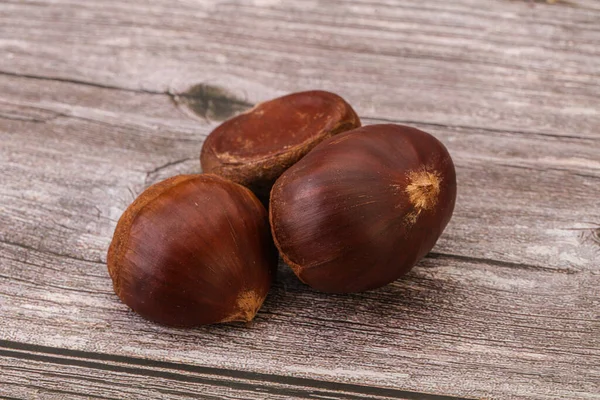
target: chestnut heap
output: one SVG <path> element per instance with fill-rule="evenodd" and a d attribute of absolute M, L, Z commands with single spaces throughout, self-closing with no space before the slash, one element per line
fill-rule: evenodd
<path fill-rule="evenodd" d="M 217 127 L 206 139 L 200 157 L 204 174 L 175 176 L 149 187 L 129 206 L 118 222 L 108 253 L 107 265 L 115 291 L 122 301 L 145 318 L 167 325 L 187 327 L 223 322 L 252 320 L 267 296 L 277 265 L 277 250 L 301 281 L 322 292 L 345 293 L 375 289 L 390 283 L 406 273 L 431 250 L 451 218 L 456 198 L 456 177 L 452 160 L 444 145 L 430 134 L 411 127 L 389 124 L 360 127 L 360 119 L 346 101 L 331 92 L 309 91 L 289 95 L 263 103 Z"/>

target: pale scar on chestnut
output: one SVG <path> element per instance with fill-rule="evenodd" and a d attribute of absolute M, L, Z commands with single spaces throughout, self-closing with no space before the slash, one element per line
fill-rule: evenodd
<path fill-rule="evenodd" d="M 410 203 L 414 206 L 414 210 L 405 215 L 404 219 L 407 225 L 411 226 L 415 224 L 422 211 L 431 209 L 437 204 L 440 190 L 440 184 L 442 180 L 438 172 L 431 172 L 424 170 L 418 171 L 410 171 L 408 174 L 409 183 L 404 191 L 408 194 Z"/>
<path fill-rule="evenodd" d="M 408 194 L 411 204 L 418 210 L 427 210 L 432 208 L 437 204 L 440 191 L 440 184 L 442 179 L 438 172 L 431 172 L 424 170 L 419 171 L 412 171 L 408 173 L 409 183 L 404 191 Z"/>
<path fill-rule="evenodd" d="M 252 321 L 260 308 L 266 297 L 261 297 L 254 291 L 249 290 L 242 292 L 238 297 L 236 303 L 239 311 L 221 321 L 222 322 L 243 321 L 248 322 Z"/>

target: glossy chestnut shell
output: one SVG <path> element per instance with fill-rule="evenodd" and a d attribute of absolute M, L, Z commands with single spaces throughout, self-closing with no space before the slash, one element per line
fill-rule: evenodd
<path fill-rule="evenodd" d="M 301 280 L 316 289 L 326 292 L 356 292 L 378 288 L 395 280 L 410 270 L 434 245 L 451 218 L 455 203 L 456 191 L 455 169 L 451 158 L 444 145 L 430 134 L 411 127 L 387 124 L 367 126 L 347 132 L 322 142 L 278 179 L 271 192 L 270 219 L 275 242 L 283 258 Z"/>
<path fill-rule="evenodd" d="M 203 171 L 220 175 L 248 187 L 262 199 L 268 201 L 268 194 L 275 180 L 288 168 L 295 163 L 319 143 L 329 137 L 360 126 L 360 120 L 350 105 L 338 95 L 324 91 L 305 91 L 284 96 L 259 104 L 250 110 L 223 123 L 212 132 L 204 142 L 200 157 Z"/>
<path fill-rule="evenodd" d="M 266 210 L 249 189 L 215 175 L 203 174 L 176 176 L 149 187 L 130 205 L 119 220 L 108 253 L 107 265 L 116 293 L 125 304 L 147 319 L 167 325 L 186 327 L 222 322 L 251 320 L 262 304 L 268 292 L 277 263 L 276 252 L 272 242 Z"/>

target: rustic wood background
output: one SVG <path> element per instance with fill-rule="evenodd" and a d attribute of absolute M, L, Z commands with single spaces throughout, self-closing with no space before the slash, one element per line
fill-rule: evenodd
<path fill-rule="evenodd" d="M 210 399 L 367 398 L 440 399 L 466 398 L 599 399 L 600 391 L 600 3 L 596 0 L 529 1 L 521 0 L 290 0 L 1 0 L 0 13 L 0 395 L 9 398 L 206 398 Z M 454 218 L 431 254 L 408 276 L 380 290 L 352 295 L 324 295 L 308 289 L 282 264 L 278 281 L 257 318 L 250 326 L 232 324 L 188 330 L 166 328 L 145 321 L 127 309 L 114 294 L 105 264 L 107 250 L 117 218 L 136 195 L 149 185 L 174 174 L 200 172 L 198 157 L 204 137 L 222 120 L 254 104 L 285 93 L 309 89 L 329 89 L 347 98 L 367 124 L 387 121 L 410 124 L 433 133 L 447 145 L 457 165 L 459 192 Z"/>

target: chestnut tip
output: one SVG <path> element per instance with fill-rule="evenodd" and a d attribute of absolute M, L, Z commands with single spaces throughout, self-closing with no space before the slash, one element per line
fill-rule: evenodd
<path fill-rule="evenodd" d="M 236 302 L 238 308 L 236 312 L 222 320 L 219 322 L 245 322 L 247 323 L 252 321 L 258 312 L 267 296 L 261 296 L 253 291 L 244 291 L 238 295 Z"/>

